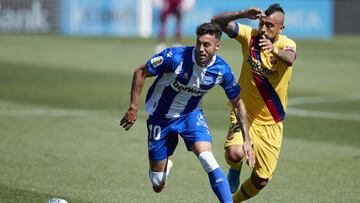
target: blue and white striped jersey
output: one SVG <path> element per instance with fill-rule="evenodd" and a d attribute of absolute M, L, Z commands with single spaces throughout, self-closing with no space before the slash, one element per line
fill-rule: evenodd
<path fill-rule="evenodd" d="M 215 54 L 210 63 L 207 67 L 199 67 L 195 61 L 195 47 L 177 47 L 175 48 L 169 48 L 154 56 L 147 62 L 147 66 L 150 73 L 157 77 L 149 89 L 146 98 L 146 110 L 150 115 L 158 117 L 175 118 L 188 113 L 196 109 L 201 109 L 201 99 L 214 85 L 218 84 L 223 87 L 227 96 L 230 100 L 238 96 L 240 92 L 240 87 L 226 62 L 220 57 Z"/>

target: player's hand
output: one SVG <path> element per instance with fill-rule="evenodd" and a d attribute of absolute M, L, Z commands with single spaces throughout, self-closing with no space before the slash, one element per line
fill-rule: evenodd
<path fill-rule="evenodd" d="M 255 164 L 255 156 L 253 152 L 251 144 L 249 142 L 245 142 L 243 145 L 243 149 L 245 154 L 245 158 L 247 159 L 247 163 L 251 169 L 253 169 Z"/>
<path fill-rule="evenodd" d="M 257 8 L 250 8 L 244 11 L 244 16 L 249 19 L 254 19 L 252 20 L 259 19 L 267 16 L 265 14 L 261 9 Z"/>
<path fill-rule="evenodd" d="M 137 118 L 137 110 L 132 108 L 129 108 L 129 109 L 125 114 L 121 120 L 120 122 L 120 126 L 122 126 L 126 131 L 130 129 L 135 122 Z"/>
<path fill-rule="evenodd" d="M 273 43 L 264 35 L 261 35 L 261 37 L 259 41 L 259 46 L 262 47 L 260 48 L 266 52 L 264 53 L 271 53 L 274 49 Z"/>

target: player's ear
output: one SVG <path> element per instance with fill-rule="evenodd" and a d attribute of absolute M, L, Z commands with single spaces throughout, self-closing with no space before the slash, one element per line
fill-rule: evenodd
<path fill-rule="evenodd" d="M 220 50 L 220 42 L 217 42 L 215 47 L 215 51 L 216 51 Z"/>
<path fill-rule="evenodd" d="M 283 25 L 281 25 L 280 28 L 279 33 L 280 33 L 284 30 L 285 26 Z"/>

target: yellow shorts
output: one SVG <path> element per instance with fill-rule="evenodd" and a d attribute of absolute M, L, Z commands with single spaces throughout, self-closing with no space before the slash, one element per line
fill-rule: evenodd
<path fill-rule="evenodd" d="M 272 125 L 261 125 L 249 122 L 249 132 L 254 153 L 256 162 L 253 172 L 261 178 L 267 179 L 271 179 L 273 173 L 274 173 L 277 162 L 279 155 L 282 141 L 283 133 L 283 126 L 282 122 Z M 233 111 L 230 114 L 230 125 L 226 142 L 225 143 L 225 148 L 232 145 L 242 145 L 243 141 L 242 134 Z"/>

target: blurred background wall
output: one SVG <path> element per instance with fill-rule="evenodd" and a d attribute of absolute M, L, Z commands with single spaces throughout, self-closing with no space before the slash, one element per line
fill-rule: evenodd
<path fill-rule="evenodd" d="M 161 3 L 157 0 L 0 0 L 0 32 L 18 32 L 41 33 L 49 33 L 69 35 L 102 35 L 134 37 L 140 36 L 143 37 L 149 37 L 156 36 L 158 32 L 160 11 Z M 296 0 L 292 1 L 282 0 L 273 1 L 261 0 L 256 1 L 248 0 L 228 0 L 224 1 L 194 0 L 184 0 L 184 8 L 183 31 L 185 36 L 190 36 L 194 34 L 195 27 L 199 24 L 210 20 L 212 15 L 225 11 L 234 11 L 256 6 L 265 9 L 272 3 L 278 2 L 282 5 L 286 12 L 286 25 L 285 34 L 295 38 L 329 38 L 337 34 L 347 34 L 360 33 L 360 27 L 348 22 L 355 22 L 355 20 L 360 18 L 360 1 L 354 0 Z M 241 23 L 249 24 L 253 26 L 257 26 L 256 21 L 245 20 Z M 168 30 L 172 30 L 174 22 L 170 19 Z"/>
<path fill-rule="evenodd" d="M 360 28 L 358 20 L 360 19 L 360 1 L 358 0 L 336 0 L 334 3 L 335 8 L 334 15 L 335 16 L 334 21 L 334 26 L 335 26 L 334 30 L 335 34 L 359 34 L 360 32 Z"/>

